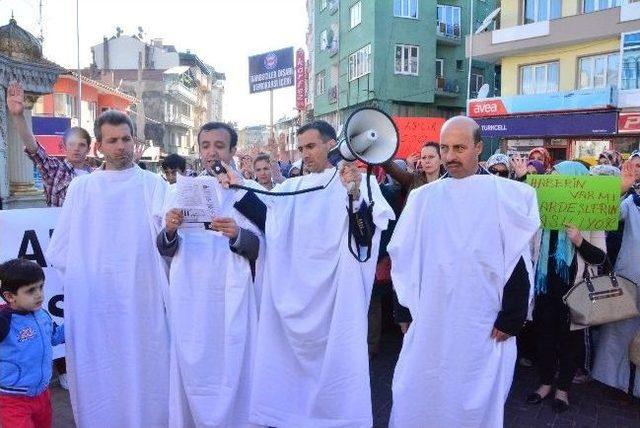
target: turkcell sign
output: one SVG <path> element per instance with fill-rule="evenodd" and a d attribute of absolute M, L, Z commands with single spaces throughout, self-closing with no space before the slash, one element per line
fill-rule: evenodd
<path fill-rule="evenodd" d="M 560 111 L 604 109 L 617 106 L 617 90 L 609 85 L 603 88 L 580 90 L 548 94 L 519 95 L 515 96 L 474 100 L 468 100 L 468 109 L 470 117 L 490 117 L 514 114 Z"/>
<path fill-rule="evenodd" d="M 548 115 L 512 116 L 475 119 L 481 128 L 483 137 L 493 137 L 504 138 L 508 137 L 521 138 L 550 137 L 563 137 L 605 135 L 611 135 L 616 134 L 618 117 L 616 111 L 608 112 L 576 113 Z"/>
<path fill-rule="evenodd" d="M 290 47 L 249 57 L 249 75 L 250 93 L 255 93 L 293 86 L 295 82 L 294 55 L 293 47 Z"/>

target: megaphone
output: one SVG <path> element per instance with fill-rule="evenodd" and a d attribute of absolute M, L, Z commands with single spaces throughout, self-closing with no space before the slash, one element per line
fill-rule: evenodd
<path fill-rule="evenodd" d="M 385 163 L 393 158 L 398 149 L 399 143 L 399 136 L 397 128 L 391 117 L 379 109 L 371 107 L 364 107 L 353 112 L 347 120 L 336 145 L 329 153 L 329 161 L 335 166 L 342 160 L 350 162 L 359 160 L 368 165 L 379 165 Z"/>

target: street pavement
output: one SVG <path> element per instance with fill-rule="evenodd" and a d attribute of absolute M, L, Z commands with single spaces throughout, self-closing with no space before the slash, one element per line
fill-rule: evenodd
<path fill-rule="evenodd" d="M 594 381 L 581 385 L 574 385 L 570 395 L 571 407 L 565 414 L 557 415 L 552 411 L 550 401 L 537 406 L 527 405 L 524 401 L 527 394 L 537 387 L 535 369 L 518 367 L 505 411 L 505 428 L 536 428 L 540 427 L 563 428 L 640 428 L 640 400 L 630 398 L 625 394 Z M 390 332 L 384 335 L 379 354 L 371 362 L 371 370 L 374 416 L 374 427 L 379 428 L 387 427 L 391 408 L 391 387 L 393 371 L 401 345 L 401 338 L 398 332 Z M 67 392 L 54 385 L 51 390 L 54 409 L 54 428 L 64 428 L 75 427 Z"/>

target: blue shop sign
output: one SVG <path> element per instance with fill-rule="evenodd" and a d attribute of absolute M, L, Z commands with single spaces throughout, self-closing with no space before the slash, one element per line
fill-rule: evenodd
<path fill-rule="evenodd" d="M 511 116 L 489 118 L 476 120 L 481 127 L 483 137 L 496 137 L 500 138 L 513 137 L 523 138 L 546 137 L 600 136 L 614 135 L 617 131 L 617 112 L 603 112 L 549 115 Z"/>

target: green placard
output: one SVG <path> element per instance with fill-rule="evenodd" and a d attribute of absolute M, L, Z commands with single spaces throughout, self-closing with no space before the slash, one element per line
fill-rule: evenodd
<path fill-rule="evenodd" d="M 528 175 L 526 182 L 536 189 L 541 219 L 544 228 L 554 230 L 563 230 L 566 224 L 573 224 L 579 229 L 585 231 L 608 231 L 617 230 L 619 218 L 621 179 L 617 177 L 603 176 L 570 176 L 554 174 L 550 175 Z"/>

